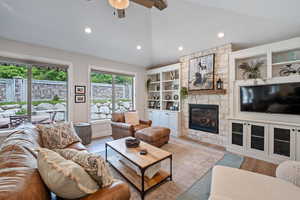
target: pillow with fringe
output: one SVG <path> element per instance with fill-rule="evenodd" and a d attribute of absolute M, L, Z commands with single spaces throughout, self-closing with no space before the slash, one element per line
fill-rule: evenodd
<path fill-rule="evenodd" d="M 64 149 L 56 149 L 54 150 L 67 160 L 70 160 L 78 164 L 85 169 L 88 174 L 97 182 L 100 187 L 105 187 L 110 186 L 113 182 L 113 176 L 112 176 L 108 166 L 102 157 L 92 153 L 90 153 L 86 151 L 80 151 L 73 149 L 68 148 Z"/>
<path fill-rule="evenodd" d="M 98 184 L 96 183 L 82 167 L 74 162 L 66 159 L 61 156 L 57 153 L 51 150 L 44 148 L 37 148 L 38 156 L 37 160 L 38 166 L 38 170 L 44 182 L 50 190 L 58 196 L 63 198 L 70 199 L 75 199 L 83 197 L 89 194 L 95 193 L 99 188 Z"/>

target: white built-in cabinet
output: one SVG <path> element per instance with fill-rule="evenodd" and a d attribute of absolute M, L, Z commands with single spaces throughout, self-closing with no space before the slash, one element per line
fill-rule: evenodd
<path fill-rule="evenodd" d="M 152 120 L 152 125 L 170 128 L 172 136 L 176 137 L 180 136 L 180 112 L 181 108 L 180 99 L 180 90 L 181 86 L 180 79 L 180 63 L 161 67 L 156 69 L 148 70 L 146 79 L 150 81 L 147 90 L 147 96 L 146 117 L 150 120 Z"/>
<path fill-rule="evenodd" d="M 156 110 L 149 110 L 147 111 L 148 119 L 151 120 L 152 120 L 152 126 L 158 126 L 170 128 L 171 132 L 171 135 L 175 137 L 179 137 L 180 135 L 180 112 L 175 112 Z"/>
<path fill-rule="evenodd" d="M 287 159 L 300 161 L 300 115 L 271 114 L 267 113 L 243 112 L 240 109 L 240 87 L 244 86 L 263 85 L 300 82 L 300 73 L 286 73 L 287 64 L 297 71 L 300 65 L 300 37 L 288 40 L 260 46 L 233 52 L 230 54 L 229 83 L 229 106 L 230 114 L 228 118 L 229 126 L 229 133 L 227 150 L 236 153 L 275 163 L 279 163 Z M 264 62 L 260 69 L 260 76 L 256 79 L 252 79 L 244 74 L 242 69 L 238 66 L 243 63 L 251 63 L 256 61 Z"/>
<path fill-rule="evenodd" d="M 228 150 L 243 154 L 260 159 L 276 163 L 279 163 L 285 160 L 300 160 L 300 126 L 292 125 L 286 125 L 274 124 L 258 122 L 242 120 L 230 120 L 230 138 L 229 143 Z"/>

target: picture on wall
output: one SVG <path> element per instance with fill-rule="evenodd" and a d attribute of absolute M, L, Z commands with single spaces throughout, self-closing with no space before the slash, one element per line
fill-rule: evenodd
<path fill-rule="evenodd" d="M 75 86 L 75 94 L 78 95 L 85 95 L 86 89 L 86 87 L 84 86 Z"/>
<path fill-rule="evenodd" d="M 85 103 L 86 102 L 86 98 L 85 95 L 75 95 L 75 103 Z"/>
<path fill-rule="evenodd" d="M 205 56 L 194 58 L 189 61 L 189 71 L 188 88 L 190 91 L 197 90 L 210 90 L 214 89 L 214 54 L 210 54 Z"/>

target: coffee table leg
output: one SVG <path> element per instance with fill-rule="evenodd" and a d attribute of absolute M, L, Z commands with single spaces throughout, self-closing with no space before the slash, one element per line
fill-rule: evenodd
<path fill-rule="evenodd" d="M 144 183 L 144 179 L 145 169 L 141 168 L 141 177 L 142 181 L 141 185 L 142 183 L 141 187 L 142 185 L 141 196 L 142 200 L 144 200 L 145 192 Z"/>
<path fill-rule="evenodd" d="M 172 166 L 172 154 L 170 157 L 170 181 L 172 181 L 172 171 L 173 173 Z"/>
<path fill-rule="evenodd" d="M 107 163 L 107 144 L 105 144 L 105 159 Z"/>

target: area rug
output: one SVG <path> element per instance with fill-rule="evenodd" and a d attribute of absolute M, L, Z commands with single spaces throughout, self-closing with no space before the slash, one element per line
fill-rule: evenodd
<path fill-rule="evenodd" d="M 197 181 L 185 192 L 178 197 L 177 200 L 209 200 L 211 182 L 212 176 L 212 169 L 210 169 L 206 174 Z M 216 163 L 216 165 L 229 166 L 227 167 L 239 168 L 243 162 L 244 158 L 234 154 L 228 153 L 224 155 L 223 159 L 222 159 Z"/>
<path fill-rule="evenodd" d="M 176 139 L 172 138 L 169 143 L 163 146 L 162 149 L 171 152 L 173 155 L 173 181 L 169 181 L 163 184 L 151 191 L 145 196 L 145 200 L 174 200 L 181 194 L 185 191 L 189 189 L 194 183 L 202 177 L 216 164 L 224 157 L 225 153 L 226 152 L 217 150 L 192 142 L 180 139 Z M 131 193 L 131 200 L 137 200 L 141 199 L 139 193 L 130 185 Z M 165 170 L 169 170 L 169 161 L 167 160 L 162 162 L 162 166 Z M 119 179 L 124 180 L 113 168 L 112 170 L 114 177 Z M 104 152 L 99 153 L 103 156 Z"/>

